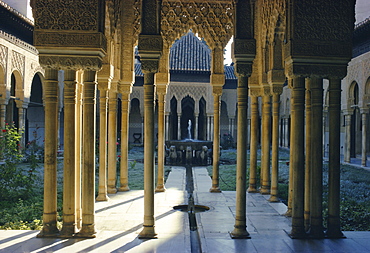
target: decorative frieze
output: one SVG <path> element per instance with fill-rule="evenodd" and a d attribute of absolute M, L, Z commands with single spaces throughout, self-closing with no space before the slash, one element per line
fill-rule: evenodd
<path fill-rule="evenodd" d="M 97 57 L 81 57 L 83 56 L 78 57 L 68 56 L 64 57 L 60 56 L 45 56 L 41 55 L 39 58 L 40 65 L 44 67 L 44 68 L 65 69 L 83 69 L 88 70 L 86 69 L 98 71 L 102 66 L 102 60 Z"/>
<path fill-rule="evenodd" d="M 107 51 L 107 44 L 105 36 L 101 33 L 66 33 L 54 32 L 38 31 L 34 31 L 34 42 L 35 46 L 40 47 L 46 46 L 67 47 L 71 47 L 94 48 L 101 48 L 105 51 Z"/>

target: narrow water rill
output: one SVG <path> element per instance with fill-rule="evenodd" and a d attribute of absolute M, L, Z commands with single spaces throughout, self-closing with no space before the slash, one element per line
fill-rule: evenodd
<path fill-rule="evenodd" d="M 201 247 L 201 243 L 197 225 L 196 217 L 196 213 L 208 211 L 210 208 L 206 206 L 200 205 L 195 205 L 194 198 L 194 183 L 192 169 L 192 165 L 186 165 L 186 190 L 188 194 L 188 205 L 180 205 L 172 207 L 176 210 L 183 211 L 188 213 L 189 224 L 190 234 L 191 252 L 193 253 L 198 252 L 202 252 Z"/>

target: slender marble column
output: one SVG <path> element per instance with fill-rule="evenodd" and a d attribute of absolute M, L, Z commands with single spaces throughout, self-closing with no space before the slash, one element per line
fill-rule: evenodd
<path fill-rule="evenodd" d="M 341 79 L 329 79 L 329 176 L 328 183 L 329 187 L 328 194 L 328 215 L 327 228 L 328 228 L 326 233 L 329 238 L 338 238 L 345 237 L 341 231 L 340 222 L 340 131 L 341 87 Z"/>
<path fill-rule="evenodd" d="M 6 84 L 4 83 L 5 84 L 0 84 L 0 118 L 0 126 L 3 130 L 5 128 L 6 114 Z"/>
<path fill-rule="evenodd" d="M 76 163 L 75 158 L 76 152 L 75 140 L 76 134 L 76 70 L 65 70 L 64 73 L 64 153 L 63 184 L 63 227 L 61 233 L 61 237 L 70 237 L 77 232 L 76 221 L 76 167 L 75 169 Z"/>
<path fill-rule="evenodd" d="M 310 214 L 311 224 L 309 233 L 311 237 L 318 238 L 324 238 L 323 217 L 322 213 L 323 209 L 322 203 L 323 201 L 323 154 L 322 150 L 323 122 L 323 84 L 321 78 L 311 77 L 311 108 L 312 112 L 311 125 L 311 135 L 312 139 L 311 144 L 311 165 L 312 163 L 311 172 L 311 195 Z"/>
<path fill-rule="evenodd" d="M 197 114 L 199 113 L 195 114 L 195 123 L 194 138 L 196 140 L 198 140 L 198 135 L 199 119 L 199 114 Z"/>
<path fill-rule="evenodd" d="M 94 206 L 95 202 L 95 148 L 96 126 L 96 101 L 97 72 L 92 70 L 85 70 L 84 75 L 83 109 L 83 149 L 82 182 L 82 227 L 80 231 L 76 236 L 86 238 L 96 238 L 95 221 L 95 210 Z"/>
<path fill-rule="evenodd" d="M 178 135 L 177 139 L 180 140 L 181 140 L 181 114 L 182 113 L 178 114 Z"/>
<path fill-rule="evenodd" d="M 345 113 L 345 147 L 344 158 L 344 162 L 350 163 L 351 153 L 351 119 L 352 115 L 347 113 L 346 115 Z M 330 143 L 329 146 L 330 148 Z"/>
<path fill-rule="evenodd" d="M 213 123 L 214 121 L 213 142 L 213 160 L 212 181 L 212 187 L 210 188 L 210 192 L 212 192 L 216 193 L 221 192 L 220 188 L 219 187 L 219 171 L 220 149 L 220 109 L 221 103 L 222 87 L 214 86 L 213 86 L 214 108 L 214 118 Z"/>
<path fill-rule="evenodd" d="M 210 116 L 207 116 L 207 140 L 209 140 L 210 142 L 211 138 L 211 133 L 210 135 L 211 132 L 210 128 L 211 130 L 210 123 Z"/>
<path fill-rule="evenodd" d="M 280 94 L 274 93 L 273 96 L 273 106 L 272 111 L 273 115 L 272 134 L 272 159 L 271 180 L 271 195 L 269 199 L 270 202 L 278 202 L 280 201 L 278 197 L 278 181 L 279 159 L 279 118 L 280 98 Z"/>
<path fill-rule="evenodd" d="M 19 142 L 21 146 L 19 147 L 25 147 L 25 112 L 24 114 L 25 109 L 24 106 L 25 106 L 23 101 L 15 100 L 17 106 L 18 112 L 18 123 L 19 121 L 18 127 L 18 131 L 21 136 L 21 138 Z"/>
<path fill-rule="evenodd" d="M 98 201 L 106 201 L 109 199 L 107 195 L 107 116 L 108 110 L 107 112 L 108 90 L 108 79 L 105 84 L 99 83 L 99 108 L 100 112 L 99 113 L 100 118 L 99 121 L 99 178 L 98 195 L 96 199 Z"/>
<path fill-rule="evenodd" d="M 262 182 L 260 190 L 261 194 L 270 194 L 270 142 L 271 134 L 270 130 L 271 122 L 271 95 L 264 95 L 262 98 L 262 135 L 261 158 L 261 182 Z"/>
<path fill-rule="evenodd" d="M 165 126 L 166 124 L 165 129 L 165 140 L 169 140 L 169 114 L 168 116 L 166 112 L 165 121 Z"/>
<path fill-rule="evenodd" d="M 82 211 L 81 194 L 82 188 L 81 182 L 82 182 L 81 178 L 82 166 L 82 113 L 83 83 L 83 71 L 77 71 L 77 89 L 76 122 L 76 138 L 75 142 L 76 148 L 76 166 L 75 164 L 76 172 L 76 218 L 77 228 L 81 230 L 82 224 Z"/>
<path fill-rule="evenodd" d="M 293 99 L 292 102 L 292 112 L 291 127 L 292 125 L 291 143 L 290 166 L 292 166 L 293 173 L 292 202 L 292 230 L 290 236 L 293 238 L 301 238 L 305 236 L 304 221 L 304 109 L 305 85 L 303 77 L 294 77 L 293 81 L 292 92 Z"/>
<path fill-rule="evenodd" d="M 367 113 L 369 112 L 365 111 L 362 114 L 362 162 L 362 166 L 366 167 L 367 163 L 367 148 L 366 150 L 367 142 Z"/>
<path fill-rule="evenodd" d="M 59 231 L 57 227 L 57 154 L 58 138 L 56 133 L 58 132 L 58 70 L 47 68 L 45 70 L 44 90 L 45 114 L 45 135 L 44 150 L 45 154 L 44 169 L 44 197 L 43 220 L 43 227 L 41 231 L 36 237 L 55 237 Z"/>
<path fill-rule="evenodd" d="M 121 153 L 120 174 L 120 186 L 119 191 L 129 191 L 130 189 L 128 185 L 128 145 L 129 123 L 129 108 L 131 88 L 131 84 L 130 86 L 126 87 L 125 88 L 121 87 L 121 93 L 122 97 L 121 102 L 122 100 L 121 106 L 122 110 L 121 123 Z"/>
<path fill-rule="evenodd" d="M 246 229 L 247 225 L 246 220 L 246 172 L 247 158 L 246 154 L 247 146 L 247 130 L 246 125 L 248 120 L 246 116 L 247 115 L 248 99 L 248 77 L 240 75 L 238 78 L 238 86 L 237 90 L 238 94 L 238 127 L 237 144 L 236 187 L 236 210 L 234 230 L 230 233 L 232 238 L 250 238 L 249 234 Z"/>
<path fill-rule="evenodd" d="M 258 139 L 258 119 L 259 115 L 258 110 L 258 97 L 256 96 L 251 96 L 251 132 L 250 137 L 251 135 L 250 146 L 250 165 L 249 186 L 248 191 L 249 193 L 253 193 L 257 192 L 256 184 L 257 177 L 256 179 L 257 173 L 257 161 Z M 238 128 L 239 130 L 239 125 Z"/>
<path fill-rule="evenodd" d="M 154 213 L 154 95 L 155 91 L 154 80 L 154 73 L 148 72 L 150 73 L 144 73 L 144 137 L 145 135 L 144 144 L 144 217 L 143 230 L 139 233 L 139 238 L 156 238 Z"/>
<path fill-rule="evenodd" d="M 305 121 L 306 119 L 305 138 L 305 189 L 304 196 L 305 200 L 304 207 L 304 213 L 305 231 L 309 231 L 310 226 L 310 222 L 311 222 L 310 218 L 311 188 L 311 165 L 312 159 L 311 150 L 312 152 L 311 145 L 312 141 L 311 132 L 312 121 L 311 100 L 311 83 L 312 79 L 306 79 L 306 90 L 305 94 L 306 108 L 306 116 Z"/>
<path fill-rule="evenodd" d="M 115 194 L 117 191 L 116 185 L 117 175 L 116 173 L 117 169 L 117 144 L 116 146 L 117 138 L 117 92 L 111 90 L 109 91 L 108 110 L 108 172 L 108 183 L 107 190 L 108 194 Z"/>
<path fill-rule="evenodd" d="M 163 192 L 167 189 L 165 189 L 164 180 L 164 169 L 165 149 L 165 145 L 164 138 L 165 132 L 164 121 L 165 117 L 164 116 L 165 100 L 166 92 L 166 88 L 162 87 L 161 88 L 157 88 L 158 108 L 158 164 L 157 171 L 158 169 L 157 180 L 157 185 L 155 191 L 158 192 Z"/>

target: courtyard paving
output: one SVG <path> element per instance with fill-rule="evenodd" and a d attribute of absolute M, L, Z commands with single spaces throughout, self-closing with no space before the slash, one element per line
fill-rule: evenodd
<path fill-rule="evenodd" d="M 173 167 L 166 184 L 167 192 L 155 194 L 155 202 L 156 230 L 159 239 L 145 240 L 138 239 L 138 233 L 142 230 L 143 210 L 143 190 L 138 190 L 118 193 L 114 195 L 109 195 L 110 199 L 106 202 L 97 202 L 95 206 L 96 216 L 97 237 L 93 239 L 42 239 L 36 238 L 38 231 L 0 231 L 0 252 L 141 252 L 208 252 L 212 253 L 247 252 L 364 252 L 370 252 L 370 232 L 343 232 L 347 238 L 343 239 L 303 240 L 291 239 L 288 234 L 290 230 L 290 219 L 283 215 L 286 211 L 286 206 L 282 203 L 271 203 L 267 201 L 269 196 L 264 196 L 257 193 L 247 195 L 247 229 L 252 239 L 231 239 L 228 232 L 233 230 L 235 211 L 235 192 L 227 191 L 220 193 L 210 193 L 211 181 L 206 169 L 202 167 L 193 168 L 195 204 L 208 206 L 210 211 L 198 213 L 196 215 L 200 245 L 199 251 L 192 251 L 191 240 L 194 236 L 194 232 L 190 232 L 188 214 L 184 212 L 173 210 L 174 205 L 187 204 L 187 193 L 185 189 L 185 167 Z"/>

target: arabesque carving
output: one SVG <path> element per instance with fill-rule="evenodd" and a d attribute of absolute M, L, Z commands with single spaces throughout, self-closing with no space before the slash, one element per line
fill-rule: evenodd
<path fill-rule="evenodd" d="M 58 0 L 35 0 L 30 3 L 32 5 L 35 23 L 35 30 L 42 29 L 82 31 L 98 31 L 99 27 L 98 19 L 99 15 L 98 0 L 66 0 L 62 1 Z"/>
<path fill-rule="evenodd" d="M 172 44 L 176 38 L 180 37 L 189 30 L 192 29 L 194 33 L 199 33 L 199 37 L 204 37 L 210 47 L 213 48 L 217 47 L 224 48 L 232 35 L 234 27 L 233 21 L 234 17 L 234 5 L 233 1 L 214 1 L 210 2 L 200 1 L 194 1 L 164 0 L 162 3 L 162 10 L 161 14 L 162 18 L 161 23 L 161 31 L 166 43 Z"/>
<path fill-rule="evenodd" d="M 25 69 L 24 70 L 25 62 L 25 56 L 15 51 L 12 51 L 12 69 L 16 69 L 21 73 L 22 77 L 24 77 L 24 73 Z"/>

